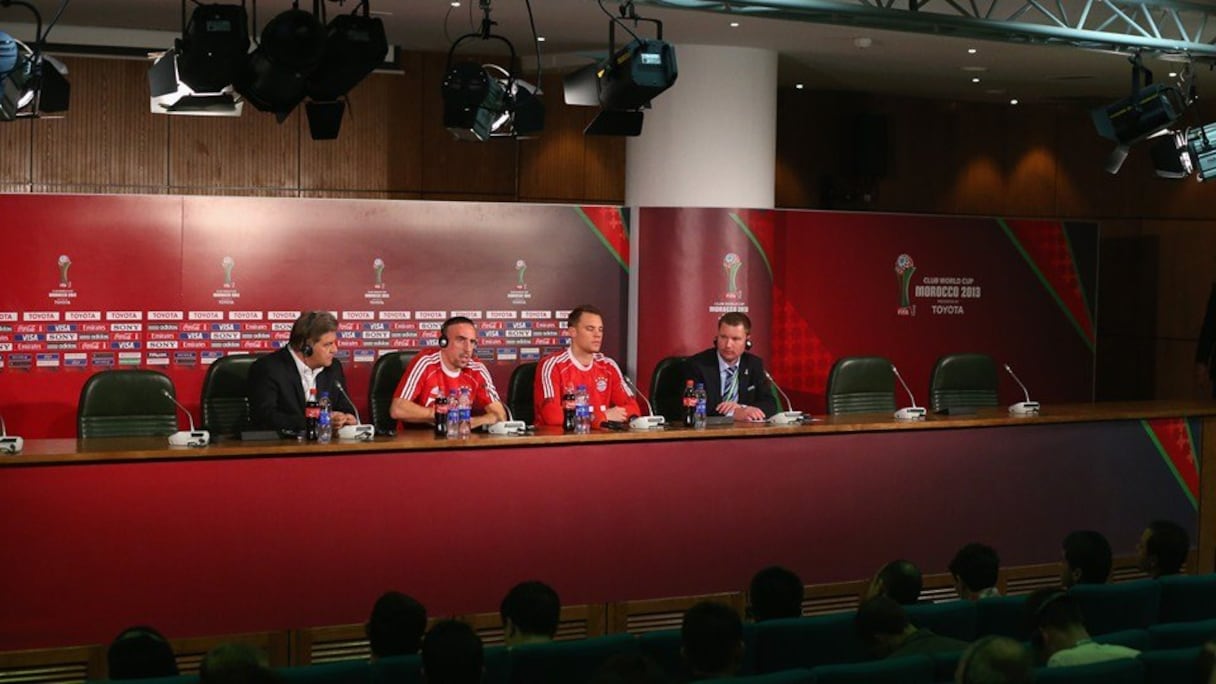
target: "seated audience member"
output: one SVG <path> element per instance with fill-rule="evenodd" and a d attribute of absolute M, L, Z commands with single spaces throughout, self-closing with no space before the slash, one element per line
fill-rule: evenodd
<path fill-rule="evenodd" d="M 935 634 L 927 629 L 919 629 L 911 624 L 902 605 L 888 596 L 876 596 L 863 602 L 859 607 L 854 620 L 855 629 L 859 639 L 871 655 L 876 658 L 898 657 L 911 655 L 961 651 L 968 646 L 967 642 Z"/>
<path fill-rule="evenodd" d="M 1179 574 L 1186 562 L 1190 549 L 1190 542 L 1188 532 L 1179 525 L 1171 521 L 1159 520 L 1152 522 L 1143 532 L 1137 547 L 1138 564 L 1141 569 L 1155 579 L 1163 576 Z"/>
<path fill-rule="evenodd" d="M 888 596 L 903 605 L 913 605 L 917 603 L 922 589 L 922 576 L 918 567 L 910 561 L 904 560 L 895 560 L 883 566 L 873 578 L 863 596 L 863 600 L 879 596 Z"/>
<path fill-rule="evenodd" d="M 1083 665 L 1111 660 L 1138 657 L 1139 651 L 1119 645 L 1095 643 L 1085 627 L 1079 602 L 1065 590 L 1046 588 L 1035 591 L 1027 598 L 1026 605 L 1027 622 L 1032 642 L 1040 651 L 1040 656 L 1045 659 L 1047 667 Z"/>
<path fill-rule="evenodd" d="M 269 670 L 267 656 L 259 649 L 246 643 L 224 643 L 210 650 L 201 661 L 199 673 L 199 684 L 258 684 L 276 679 L 274 673 Z"/>
<path fill-rule="evenodd" d="M 373 661 L 383 658 L 418 653 L 427 622 L 427 613 L 425 607 L 415 599 L 400 592 L 391 591 L 382 595 L 375 603 L 365 629 L 371 647 L 371 657 Z"/>
<path fill-rule="evenodd" d="M 551 641 L 557 632 L 560 619 L 560 600 L 557 592 L 545 583 L 537 581 L 529 581 L 518 584 L 509 591 L 500 604 L 500 613 L 503 623 L 505 644 L 510 647 L 530 643 L 541 643 Z"/>
<path fill-rule="evenodd" d="M 421 656 L 424 681 L 428 684 L 480 684 L 484 669 L 484 652 L 481 640 L 469 625 L 455 620 L 445 620 L 434 625 L 427 633 L 422 642 Z"/>
<path fill-rule="evenodd" d="M 693 680 L 728 678 L 734 676 L 741 665 L 744 651 L 742 620 L 735 610 L 723 604 L 710 601 L 701 601 L 687 610 L 683 618 L 681 630 L 682 655 Z"/>
<path fill-rule="evenodd" d="M 989 636 L 976 641 L 964 654 L 955 673 L 955 684 L 1032 684 L 1035 675 L 1032 655 L 1023 644 L 1007 637 L 997 636 Z"/>
<path fill-rule="evenodd" d="M 949 571 L 953 577 L 955 588 L 961 598 L 967 600 L 976 600 L 1000 595 L 997 585 L 999 570 L 999 557 L 992 547 L 979 543 L 968 543 L 960 549 L 949 564 Z"/>
<path fill-rule="evenodd" d="M 1070 533 L 1063 539 L 1062 546 L 1064 561 L 1061 580 L 1065 588 L 1080 584 L 1104 584 L 1109 580 L 1112 564 L 1112 552 L 1109 542 L 1101 533 L 1090 530 L 1078 530 Z"/>
<path fill-rule="evenodd" d="M 620 653 L 608 659 L 599 669 L 591 680 L 591 684 L 670 684 L 670 679 L 662 667 L 649 658 L 642 654 Z"/>
<path fill-rule="evenodd" d="M 768 620 L 800 617 L 803 595 L 803 585 L 797 574 L 783 567 L 777 566 L 769 566 L 756 573 L 751 580 L 748 591 L 748 616 L 756 622 Z"/>
<path fill-rule="evenodd" d="M 172 648 L 164 636 L 150 626 L 136 626 L 123 630 L 113 641 L 107 650 L 108 679 L 119 680 L 177 676 L 179 672 Z"/>

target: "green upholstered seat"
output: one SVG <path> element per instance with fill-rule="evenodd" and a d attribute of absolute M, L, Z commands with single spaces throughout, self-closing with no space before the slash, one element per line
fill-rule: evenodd
<path fill-rule="evenodd" d="M 821 665 L 855 662 L 865 659 L 867 655 L 854 629 L 854 613 L 849 612 L 817 616 L 761 621 L 756 628 L 756 668 L 759 673 L 777 672 L 797 668 L 811 668 Z"/>
<path fill-rule="evenodd" d="M 161 372 L 142 369 L 101 371 L 88 379 L 82 389 L 78 405 L 77 422 L 78 438 L 112 437 L 165 436 L 178 430 L 178 409 L 163 393 L 167 392 L 176 398 L 174 386 L 170 378 Z"/>
<path fill-rule="evenodd" d="M 1160 586 L 1155 580 L 1144 580 L 1111 584 L 1079 584 L 1070 589 L 1070 594 L 1078 600 L 1089 634 L 1098 635 L 1130 629 L 1147 629 L 1155 623 L 1159 612 Z"/>
<path fill-rule="evenodd" d="M 944 356 L 938 359 L 933 370 L 930 381 L 930 398 L 932 410 L 936 412 L 965 408 L 994 407 L 999 405 L 997 372 L 994 360 L 986 354 L 965 353 Z"/>
<path fill-rule="evenodd" d="M 1189 648 L 1155 650 L 1142 653 L 1139 658 L 1146 671 L 1145 684 L 1187 684 L 1197 681 L 1199 668 L 1198 661 L 1201 648 L 1197 646 Z"/>
<path fill-rule="evenodd" d="M 659 361 L 655 368 L 651 378 L 649 394 L 649 399 L 653 404 L 653 414 L 664 416 L 669 424 L 675 424 L 681 420 L 683 413 L 682 399 L 684 387 L 684 364 L 687 357 L 679 356 L 670 356 Z"/>
<path fill-rule="evenodd" d="M 1026 595 L 1018 596 L 1001 596 L 985 598 L 976 602 L 977 618 L 977 636 L 998 635 L 1024 641 L 1028 636 L 1025 625 L 1025 609 Z"/>
<path fill-rule="evenodd" d="M 508 381 L 507 404 L 515 420 L 522 421 L 530 425 L 535 422 L 534 397 L 534 384 L 537 362 L 527 362 L 519 365 L 513 370 Z"/>
<path fill-rule="evenodd" d="M 925 603 L 908 606 L 905 609 L 911 623 L 917 627 L 928 629 L 937 634 L 965 641 L 973 641 L 977 636 L 977 610 L 975 602 L 969 601 L 958 600 L 939 603 Z"/>
<path fill-rule="evenodd" d="M 638 649 L 637 641 L 631 634 L 614 634 L 606 636 L 569 641 L 521 645 L 511 649 L 511 681 L 515 684 L 566 684 L 590 681 L 595 672 L 612 656 L 623 653 L 636 653 Z"/>
<path fill-rule="evenodd" d="M 396 421 L 390 417 L 391 404 L 394 397 L 394 392 L 409 362 L 416 353 L 400 351 L 387 353 L 379 357 L 373 366 L 369 386 L 369 407 L 371 423 L 375 426 L 376 433 L 382 435 L 393 435 L 396 430 Z"/>
<path fill-rule="evenodd" d="M 866 662 L 822 666 L 812 669 L 815 684 L 933 684 L 935 668 L 933 660 L 925 654 Z"/>
<path fill-rule="evenodd" d="M 201 398 L 203 426 L 214 435 L 232 436 L 250 427 L 250 414 L 247 381 L 250 368 L 259 356 L 248 354 L 224 356 L 211 364 L 204 378 Z"/>
<path fill-rule="evenodd" d="M 1216 619 L 1195 621 L 1157 624 L 1149 627 L 1148 632 L 1153 649 L 1173 649 L 1200 646 L 1208 641 L 1216 638 Z"/>
<path fill-rule="evenodd" d="M 1036 684 L 1142 684 L 1145 680 L 1145 667 L 1138 658 L 1127 658 L 1085 665 L 1036 669 Z"/>
<path fill-rule="evenodd" d="M 350 660 L 328 663 L 316 664 L 298 667 L 277 668 L 275 672 L 283 684 L 372 684 L 372 666 L 365 660 Z M 408 680 L 403 680 L 400 684 L 407 684 Z"/>
<path fill-rule="evenodd" d="M 827 411 L 829 415 L 874 412 L 892 413 L 896 410 L 895 389 L 895 380 L 890 361 L 883 357 L 868 356 L 864 357 L 844 357 L 837 360 L 832 367 L 827 384 Z"/>
<path fill-rule="evenodd" d="M 1148 630 L 1142 629 L 1127 629 L 1094 636 L 1092 640 L 1097 643 L 1122 646 L 1140 651 L 1147 650 L 1150 646 L 1150 634 Z"/>
<path fill-rule="evenodd" d="M 804 669 L 792 669 L 780 672 L 761 675 L 735 677 L 728 680 L 737 684 L 812 684 L 815 680 L 810 670 Z"/>
<path fill-rule="evenodd" d="M 1161 600 L 1158 622 L 1164 623 L 1197 620 L 1204 620 L 1216 618 L 1216 572 L 1203 575 L 1193 576 L 1176 575 L 1163 577 L 1158 580 L 1161 590 Z"/>

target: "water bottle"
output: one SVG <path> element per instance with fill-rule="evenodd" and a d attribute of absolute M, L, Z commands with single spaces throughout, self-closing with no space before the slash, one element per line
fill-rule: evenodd
<path fill-rule="evenodd" d="M 471 433 L 471 409 L 472 405 L 470 391 L 469 387 L 462 387 L 460 391 L 459 400 L 459 411 L 460 415 L 459 422 L 459 434 L 460 438 L 464 439 L 469 437 Z"/>
<path fill-rule="evenodd" d="M 318 437 L 317 426 L 320 413 L 320 408 L 315 387 L 310 388 L 305 406 L 305 424 L 304 439 L 308 441 L 316 441 Z"/>
<path fill-rule="evenodd" d="M 320 392 L 319 406 L 320 410 L 317 421 L 317 441 L 322 444 L 326 444 L 330 442 L 332 437 L 332 418 L 330 400 L 328 392 Z"/>
<path fill-rule="evenodd" d="M 682 397 L 682 418 L 683 426 L 687 428 L 691 428 L 695 427 L 695 420 L 696 398 L 695 394 L 694 381 L 690 379 L 686 381 Z"/>
<path fill-rule="evenodd" d="M 576 412 L 575 430 L 577 434 L 589 434 L 591 427 L 591 409 L 589 403 L 589 396 L 585 385 L 578 385 L 575 396 Z"/>
<path fill-rule="evenodd" d="M 695 397 L 694 424 L 695 429 L 704 429 L 707 424 L 707 393 L 702 383 L 697 383 L 694 392 Z"/>
<path fill-rule="evenodd" d="M 435 399 L 434 428 L 434 435 L 438 438 L 443 438 L 447 436 L 449 408 L 448 397 L 441 392 Z"/>
<path fill-rule="evenodd" d="M 461 412 L 459 406 L 458 393 L 454 390 L 450 392 L 447 402 L 448 406 L 445 435 L 447 439 L 455 439 L 459 438 L 460 428 L 459 430 Z"/>

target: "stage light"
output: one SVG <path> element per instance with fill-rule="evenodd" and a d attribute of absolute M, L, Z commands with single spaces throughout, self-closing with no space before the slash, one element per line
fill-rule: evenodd
<path fill-rule="evenodd" d="M 314 15 L 298 8 L 297 3 L 293 3 L 293 7 L 274 17 L 263 29 L 258 47 L 251 54 L 235 85 L 237 91 L 258 110 L 273 113 L 281 123 L 307 95 L 308 78 L 321 62 L 326 38 L 325 29 Z"/>
<path fill-rule="evenodd" d="M 206 116 L 240 116 L 244 104 L 232 85 L 246 60 L 249 47 L 248 24 L 245 9 L 242 5 L 215 5 L 196 6 L 189 21 L 183 28 L 183 37 L 175 42 L 175 46 L 157 57 L 148 73 L 152 113 Z"/>
<path fill-rule="evenodd" d="M 389 48 L 382 20 L 368 16 L 369 9 L 365 1 L 361 6 L 364 12 L 362 16 L 350 14 L 337 15 L 327 26 L 323 60 L 309 78 L 307 92 L 311 101 L 305 107 L 313 140 L 337 138 L 345 105 L 340 99 L 371 73 L 378 66 L 383 63 Z"/>
<path fill-rule="evenodd" d="M 1150 137 L 1150 153 L 1156 175 L 1163 178 L 1180 179 L 1188 177 L 1194 170 L 1191 156 L 1188 151 L 1187 136 L 1185 132 L 1166 129 L 1155 135 Z"/>
<path fill-rule="evenodd" d="M 1140 55 L 1129 58 L 1132 63 L 1132 93 L 1127 97 L 1108 105 L 1091 110 L 1091 117 L 1099 135 L 1118 144 L 1107 160 L 1106 170 L 1112 174 L 1117 173 L 1133 145 L 1173 125 L 1185 109 L 1186 103 L 1181 92 L 1175 87 L 1164 84 L 1152 84 L 1152 73 L 1141 65 Z M 1142 76 L 1146 85 L 1143 89 L 1139 86 Z"/>
<path fill-rule="evenodd" d="M 35 41 L 31 44 L 27 44 L 4 32 L 0 32 L 0 121 L 10 121 L 17 118 L 40 117 L 64 112 L 69 108 L 70 94 L 70 85 L 66 78 L 67 66 L 43 52 L 46 37 L 42 30 L 41 16 L 32 4 L 19 0 L 3 0 L 0 4 L 0 9 L 15 5 L 26 7 L 36 16 Z"/>
<path fill-rule="evenodd" d="M 1187 151 L 1198 181 L 1202 182 L 1216 175 L 1216 123 L 1210 123 L 1200 127 L 1187 130 L 1186 139 Z"/>

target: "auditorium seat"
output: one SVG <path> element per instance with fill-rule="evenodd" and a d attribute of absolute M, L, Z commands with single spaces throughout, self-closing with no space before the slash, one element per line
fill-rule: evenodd
<path fill-rule="evenodd" d="M 506 401 L 514 419 L 530 425 L 535 424 L 534 387 L 535 375 L 537 367 L 537 362 L 529 362 L 520 364 L 514 368 L 509 378 L 507 397 Z"/>
<path fill-rule="evenodd" d="M 974 353 L 962 353 L 943 356 L 937 360 L 930 379 L 930 399 L 932 410 L 936 412 L 972 409 L 982 407 L 994 407 L 999 405 L 998 394 L 998 380 L 995 362 L 989 355 Z"/>
<path fill-rule="evenodd" d="M 937 634 L 965 641 L 974 641 L 977 635 L 977 609 L 973 601 L 956 600 L 939 603 L 929 603 L 906 606 L 905 609 L 910 622 L 918 628 L 926 628 Z"/>
<path fill-rule="evenodd" d="M 1159 624 L 1151 626 L 1148 630 L 1153 649 L 1174 649 L 1201 645 L 1212 639 L 1216 639 L 1216 619 L 1209 620 Z"/>
<path fill-rule="evenodd" d="M 367 661 L 361 660 L 344 661 L 296 667 L 279 668 L 274 670 L 284 684 L 372 684 L 372 667 Z M 418 679 L 404 679 L 400 684 L 408 684 Z"/>
<path fill-rule="evenodd" d="M 875 661 L 821 666 L 811 669 L 815 684 L 931 684 L 935 681 L 933 660 L 924 654 L 904 657 L 891 658 Z"/>
<path fill-rule="evenodd" d="M 962 650 L 939 652 L 927 654 L 933 662 L 934 670 L 934 680 L 938 682 L 953 682 L 958 665 L 967 649 Z"/>
<path fill-rule="evenodd" d="M 415 654 L 382 658 L 371 664 L 370 672 L 371 676 L 371 684 L 419 684 L 423 681 L 421 667 L 421 657 Z M 359 684 L 359 682 L 351 682 L 351 684 Z"/>
<path fill-rule="evenodd" d="M 863 357 L 842 357 L 834 363 L 830 372 L 826 388 L 827 410 L 828 415 L 838 415 L 854 413 L 879 412 L 892 413 L 896 410 L 895 380 L 890 361 L 883 357 L 867 356 Z"/>
<path fill-rule="evenodd" d="M 1046 668 L 1037 668 L 1035 680 L 1036 684 L 1142 684 L 1145 680 L 1145 669 L 1143 664 L 1138 658 L 1129 658 L 1086 665 Z"/>
<path fill-rule="evenodd" d="M 1197 647 L 1176 649 L 1154 650 L 1143 653 L 1138 657 L 1145 669 L 1145 684 L 1189 684 L 1197 680 L 1197 661 L 1201 649 Z"/>
<path fill-rule="evenodd" d="M 1027 596 L 1019 596 L 1004 596 L 985 598 L 976 602 L 978 636 L 999 635 L 1021 640 L 1026 637 L 1024 609 Z"/>
<path fill-rule="evenodd" d="M 1072 587 L 1069 593 L 1078 600 L 1087 630 L 1093 635 L 1097 635 L 1129 629 L 1146 629 L 1155 623 L 1159 611 L 1160 585 L 1154 580 L 1145 579 L 1114 584 L 1083 584 Z"/>
<path fill-rule="evenodd" d="M 1122 646 L 1141 651 L 1149 649 L 1151 644 L 1150 631 L 1143 629 L 1129 629 L 1092 636 L 1093 641 L 1097 643 Z"/>
<path fill-rule="evenodd" d="M 484 671 L 481 684 L 510 684 L 511 678 L 511 669 L 510 650 L 503 646 L 486 646 L 484 650 Z"/>
<path fill-rule="evenodd" d="M 682 655 L 681 629 L 669 629 L 644 633 L 638 636 L 639 651 L 658 664 L 675 681 L 687 681 L 691 674 L 687 670 Z M 756 623 L 748 622 L 743 624 L 744 655 L 739 671 L 739 675 L 749 675 L 756 672 Z"/>
<path fill-rule="evenodd" d="M 793 669 L 780 672 L 760 675 L 740 676 L 728 679 L 738 684 L 812 684 L 815 680 L 810 670 L 802 669 Z M 682 679 L 677 681 L 687 681 Z"/>
<path fill-rule="evenodd" d="M 178 430 L 178 408 L 163 393 L 176 396 L 172 380 L 165 373 L 143 369 L 107 370 L 96 373 L 85 382 L 79 398 L 77 420 L 78 438 L 112 437 L 167 436 Z"/>
<path fill-rule="evenodd" d="M 821 665 L 855 662 L 865 659 L 865 652 L 855 633 L 853 612 L 803 618 L 794 618 L 761 622 L 756 627 L 756 666 L 758 672 L 765 673 L 798 668 L 812 668 Z"/>
<path fill-rule="evenodd" d="M 373 366 L 369 383 L 369 403 L 370 421 L 375 426 L 376 434 L 383 435 L 393 435 L 396 431 L 396 421 L 389 416 L 395 388 L 400 381 L 406 367 L 416 352 L 399 351 L 386 353 L 380 356 Z"/>
<path fill-rule="evenodd" d="M 630 634 L 615 634 L 607 636 L 573 641 L 521 645 L 511 649 L 511 684 L 566 684 L 589 681 L 602 664 L 612 656 L 623 653 L 636 653 L 638 648 L 637 640 Z"/>
<path fill-rule="evenodd" d="M 1216 572 L 1204 575 L 1194 576 L 1177 575 L 1163 577 L 1158 580 L 1161 590 L 1161 595 L 1158 622 L 1165 623 L 1212 619 L 1216 617 Z"/>
<path fill-rule="evenodd" d="M 258 357 L 251 354 L 236 354 L 222 357 L 213 362 L 208 368 L 204 378 L 201 397 L 203 427 L 215 436 L 234 436 L 250 426 L 250 416 L 247 380 L 250 368 Z"/>
<path fill-rule="evenodd" d="M 685 383 L 683 366 L 687 357 L 677 356 L 670 356 L 659 361 L 652 374 L 649 391 L 649 398 L 653 405 L 652 409 L 654 414 L 664 416 L 669 423 L 678 423 L 682 417 L 682 395 Z"/>

